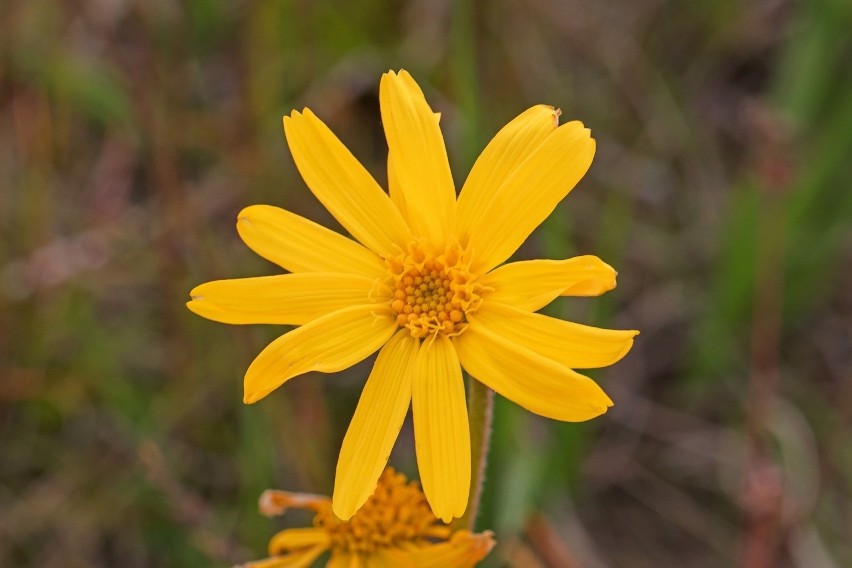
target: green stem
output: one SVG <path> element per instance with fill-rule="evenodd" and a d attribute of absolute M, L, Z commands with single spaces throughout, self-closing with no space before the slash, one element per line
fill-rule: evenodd
<path fill-rule="evenodd" d="M 474 530 L 483 487 L 490 443 L 493 412 L 494 391 L 470 377 L 468 396 L 468 411 L 470 427 L 472 476 L 467 508 L 464 515 L 455 522 L 456 527 Z"/>

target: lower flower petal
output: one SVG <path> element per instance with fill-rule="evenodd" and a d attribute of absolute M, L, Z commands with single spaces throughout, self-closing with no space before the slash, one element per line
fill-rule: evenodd
<path fill-rule="evenodd" d="M 570 368 L 599 368 L 613 364 L 622 358 L 630 349 L 633 344 L 633 338 L 640 332 L 633 330 L 612 330 L 588 326 L 518 309 L 486 300 L 473 317 L 475 321 L 509 341 L 519 344 L 547 358 L 552 359 Z"/>
<path fill-rule="evenodd" d="M 382 346 L 393 334 L 398 325 L 387 304 L 349 306 L 316 319 L 281 336 L 265 348 L 255 359 L 247 370 L 244 381 L 244 402 L 248 404 L 259 400 L 293 377 L 311 371 L 330 373 L 345 369 L 363 360 Z"/>
<path fill-rule="evenodd" d="M 199 285 L 190 292 L 192 299 L 186 306 L 193 312 L 211 320 L 232 324 L 267 324 L 302 325 L 316 318 L 348 306 L 364 304 L 368 302 L 375 280 L 364 276 L 318 272 L 311 272 L 238 279 L 213 281 Z"/>
<path fill-rule="evenodd" d="M 326 568 L 351 568 L 353 561 L 353 554 L 336 550 L 332 552 L 332 553 L 326 566 Z"/>
<path fill-rule="evenodd" d="M 328 548 L 320 546 L 317 547 L 284 555 L 272 557 L 239 565 L 237 568 L 309 568 L 318 557 Z"/>
<path fill-rule="evenodd" d="M 612 405 L 612 401 L 595 382 L 555 361 L 544 357 L 529 348 L 504 338 L 474 319 L 464 333 L 453 339 L 462 366 L 475 378 L 508 399 L 537 414 L 554 419 L 573 422 L 588 420 L 602 414 Z"/>
<path fill-rule="evenodd" d="M 563 260 L 534 260 L 509 263 L 499 267 L 482 277 L 481 282 L 484 287 L 493 289 L 487 293 L 488 299 L 530 311 L 537 311 L 559 296 L 598 296 L 616 287 L 616 271 L 596 256 L 586 255 Z"/>
<path fill-rule="evenodd" d="M 321 546 L 328 549 L 330 542 L 330 537 L 327 530 L 320 528 L 290 528 L 279 532 L 271 538 L 269 545 L 269 555 L 280 555 L 297 550 Z"/>
<path fill-rule="evenodd" d="M 455 532 L 450 541 L 433 544 L 424 544 L 407 550 L 404 557 L 409 563 L 408 565 L 420 568 L 471 568 L 484 558 L 494 546 L 493 534 L 489 531 L 482 533 L 472 533 L 466 530 Z M 403 566 L 406 564 L 388 564 L 388 566 Z"/>
<path fill-rule="evenodd" d="M 340 272 L 383 277 L 386 269 L 380 257 L 362 245 L 348 238 L 305 218 L 280 208 L 267 205 L 255 205 L 243 209 L 238 216 L 237 229 L 241 238 L 255 253 L 291 272 Z"/>
<path fill-rule="evenodd" d="M 337 467 L 333 499 L 333 508 L 336 516 L 347 521 L 367 500 L 375 490 L 377 481 L 387 463 L 388 457 L 397 438 L 410 404 L 412 375 L 419 342 L 411 336 L 408 330 L 402 329 L 395 334 L 381 350 L 363 390 L 357 407 L 343 441 Z"/>
<path fill-rule="evenodd" d="M 463 377 L 456 352 L 451 340 L 443 334 L 438 334 L 434 340 L 424 340 L 418 354 L 412 393 L 413 417 L 417 460 L 423 489 L 435 515 L 445 522 L 462 515 L 466 508 L 470 485 L 471 465 L 470 436 Z"/>

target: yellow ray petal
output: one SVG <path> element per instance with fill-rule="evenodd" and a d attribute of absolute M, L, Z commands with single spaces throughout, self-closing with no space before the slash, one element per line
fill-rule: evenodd
<path fill-rule="evenodd" d="M 474 566 L 485 557 L 495 544 L 492 533 L 488 531 L 477 534 L 463 530 L 455 533 L 450 541 L 433 544 L 425 544 L 411 548 L 405 552 L 405 559 L 418 568 L 470 568 Z M 405 564 L 388 564 L 388 566 L 397 566 Z"/>
<path fill-rule="evenodd" d="M 522 113 L 501 129 L 488 144 L 476 161 L 467 178 L 458 198 L 458 230 L 460 241 L 463 246 L 467 244 L 471 228 L 479 223 L 486 207 L 502 183 L 558 125 L 559 112 L 552 107 L 544 105 L 536 105 Z"/>
<path fill-rule="evenodd" d="M 392 155 L 389 151 L 387 161 L 388 188 L 391 200 L 403 215 L 407 222 L 411 224 L 408 220 L 407 205 L 405 201 L 405 193 L 402 189 L 399 179 L 399 175 Z"/>
<path fill-rule="evenodd" d="M 350 568 L 414 568 L 414 565 L 406 563 L 400 564 L 388 564 L 381 559 L 374 553 L 369 553 L 364 555 L 357 566 L 354 564 L 350 565 Z"/>
<path fill-rule="evenodd" d="M 399 207 L 415 235 L 429 238 L 437 245 L 444 243 L 454 228 L 455 218 L 455 190 L 442 134 L 435 115 L 427 103 L 421 90 L 408 72 L 402 70 L 397 74 L 391 71 L 383 75 L 380 85 L 380 102 L 382 119 L 398 187 L 394 188 L 394 201 Z"/>
<path fill-rule="evenodd" d="M 353 562 L 353 555 L 349 553 L 338 550 L 333 550 L 326 567 L 327 568 L 350 568 Z"/>
<path fill-rule="evenodd" d="M 573 422 L 589 420 L 605 412 L 613 403 L 595 382 L 550 359 L 544 357 L 522 345 L 508 340 L 474 319 L 465 332 L 453 339 L 461 363 L 472 376 L 505 397 L 535 413 L 549 418 Z"/>
<path fill-rule="evenodd" d="M 248 404 L 256 402 L 293 377 L 311 371 L 330 373 L 345 369 L 359 362 L 377 350 L 390 338 L 397 327 L 396 320 L 391 314 L 387 304 L 349 306 L 316 319 L 281 336 L 265 348 L 255 359 L 247 370 L 244 381 L 244 402 Z"/>
<path fill-rule="evenodd" d="M 482 277 L 480 281 L 485 288 L 490 289 L 484 293 L 489 300 L 511 305 L 523 310 L 536 311 L 548 304 L 558 296 L 598 296 L 616 287 L 616 271 L 596 256 L 587 255 L 563 260 L 534 260 L 509 263 L 495 269 Z"/>
<path fill-rule="evenodd" d="M 388 184 L 389 194 L 393 203 L 395 204 L 411 227 L 411 223 L 408 219 L 420 214 L 414 210 L 413 214 L 408 212 L 410 206 L 405 199 L 405 192 L 401 185 L 400 180 L 399 173 L 391 152 L 388 152 L 387 166 Z M 435 113 L 435 119 L 440 124 L 440 113 Z"/>
<path fill-rule="evenodd" d="M 343 441 L 337 466 L 333 500 L 333 508 L 336 516 L 347 521 L 367 500 L 374 491 L 401 428 L 411 400 L 411 384 L 418 343 L 407 329 L 402 329 L 387 342 L 380 352 L 363 390 L 357 407 Z"/>
<path fill-rule="evenodd" d="M 327 530 L 319 528 L 289 528 L 281 531 L 274 535 L 270 541 L 268 546 L 270 555 L 277 555 L 296 550 L 321 546 L 328 548 L 330 542 L 330 538 Z"/>
<path fill-rule="evenodd" d="M 199 285 L 189 293 L 193 299 L 186 304 L 190 310 L 203 317 L 220 322 L 234 324 L 268 324 L 301 325 L 318 317 L 348 306 L 368 304 L 375 280 L 360 275 L 311 272 L 251 278 L 213 281 Z"/>
<path fill-rule="evenodd" d="M 393 155 L 388 151 L 388 191 L 394 204 L 400 211 L 408 224 L 409 228 L 413 226 L 410 219 L 417 215 L 409 213 L 411 206 L 405 199 L 405 192 L 402 188 L 402 184 L 399 180 L 399 170 L 397 169 L 396 160 L 393 159 Z"/>
<path fill-rule="evenodd" d="M 325 545 L 318 545 L 311 548 L 247 563 L 240 565 L 235 568 L 309 568 L 317 558 L 318 558 L 329 548 Z"/>
<path fill-rule="evenodd" d="M 391 547 L 387 548 L 379 548 L 371 554 L 371 567 L 382 568 L 413 568 L 418 566 L 411 561 L 409 551 L 396 547 Z M 423 546 L 429 546 L 428 544 Z"/>
<path fill-rule="evenodd" d="M 386 270 L 382 261 L 375 253 L 352 240 L 298 215 L 276 207 L 265 205 L 255 205 L 243 209 L 238 216 L 237 229 L 241 238 L 257 254 L 291 272 L 331 272 L 361 274 L 367 276 L 382 276 Z"/>
<path fill-rule="evenodd" d="M 610 365 L 621 359 L 629 350 L 638 331 L 632 330 L 614 330 L 598 328 L 558 319 L 486 300 L 475 314 L 475 321 L 507 340 L 523 346 L 547 358 L 552 359 L 570 368 L 597 368 Z"/>
<path fill-rule="evenodd" d="M 405 247 L 411 239 L 409 229 L 399 212 L 382 189 L 367 171 L 322 121 L 306 108 L 302 114 L 296 111 L 283 119 L 285 134 L 296 165 L 309 188 L 330 212 L 356 239 L 381 256 L 385 257 Z"/>
<path fill-rule="evenodd" d="M 595 150 L 595 142 L 590 136 L 590 131 L 577 121 L 573 121 L 559 127 L 542 141 L 527 159 L 520 164 L 498 189 L 478 220 L 469 229 L 470 235 L 467 248 L 473 255 L 472 270 L 483 273 L 506 260 L 579 181 L 590 167 Z"/>
<path fill-rule="evenodd" d="M 423 341 L 418 354 L 412 392 L 412 404 L 417 460 L 423 489 L 435 515 L 445 522 L 462 515 L 466 508 L 470 484 L 471 468 L 470 437 L 463 379 L 457 355 L 450 339 L 445 334 L 438 334 L 433 341 L 428 339 Z"/>

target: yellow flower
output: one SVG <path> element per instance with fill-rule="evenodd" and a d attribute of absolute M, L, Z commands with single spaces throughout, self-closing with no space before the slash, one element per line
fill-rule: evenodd
<path fill-rule="evenodd" d="M 332 512 L 330 499 L 323 496 L 268 490 L 260 497 L 260 510 L 268 516 L 282 515 L 289 508 L 312 510 L 316 513 L 312 528 L 286 529 L 275 535 L 269 543 L 270 558 L 245 564 L 241 568 L 293 568 L 309 566 L 326 551 L 331 551 L 327 567 L 420 568 L 467 568 L 473 566 L 488 554 L 495 543 L 490 532 L 475 534 L 465 530 L 453 531 L 433 515 L 417 482 L 406 483 L 405 476 L 388 467 L 379 479 L 375 492 L 349 521 L 341 521 Z"/>
<path fill-rule="evenodd" d="M 348 520 L 372 494 L 411 403 L 413 413 L 417 458 L 423 489 L 436 516 L 446 521 L 464 514 L 472 471 L 469 430 L 461 368 L 498 393 L 539 415 L 563 421 L 584 421 L 604 413 L 612 402 L 596 383 L 572 369 L 607 367 L 625 355 L 638 331 L 597 329 L 534 313 L 561 295 L 596 296 L 615 287 L 615 271 L 595 256 L 504 263 L 586 173 L 596 148 L 589 131 L 577 120 L 558 126 L 559 111 L 544 105 L 532 106 L 500 130 L 478 158 L 457 199 L 438 119 L 409 73 L 402 71 L 383 75 L 380 88 L 381 113 L 388 144 L 389 196 L 329 129 L 308 109 L 284 117 L 285 134 L 296 165 L 311 191 L 356 240 L 352 240 L 285 210 L 265 205 L 249 206 L 238 215 L 237 231 L 249 247 L 291 274 L 210 282 L 194 288 L 188 307 L 201 316 L 231 324 L 265 323 L 301 326 L 274 340 L 251 364 L 245 376 L 244 401 L 252 404 L 295 376 L 311 371 L 329 373 L 344 370 L 380 350 L 340 450 L 332 504 L 338 517 Z"/>

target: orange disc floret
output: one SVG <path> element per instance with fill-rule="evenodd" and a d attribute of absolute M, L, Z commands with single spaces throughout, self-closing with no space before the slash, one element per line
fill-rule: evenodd
<path fill-rule="evenodd" d="M 480 295 L 482 288 L 476 281 L 476 277 L 470 272 L 469 264 L 459 246 L 452 244 L 439 249 L 424 241 L 416 241 L 410 244 L 407 251 L 386 260 L 392 291 L 390 307 L 397 315 L 396 319 L 399 326 L 408 328 L 414 338 L 422 338 L 440 333 L 452 336 L 462 333 L 467 325 L 467 316 L 476 311 L 481 302 Z"/>

